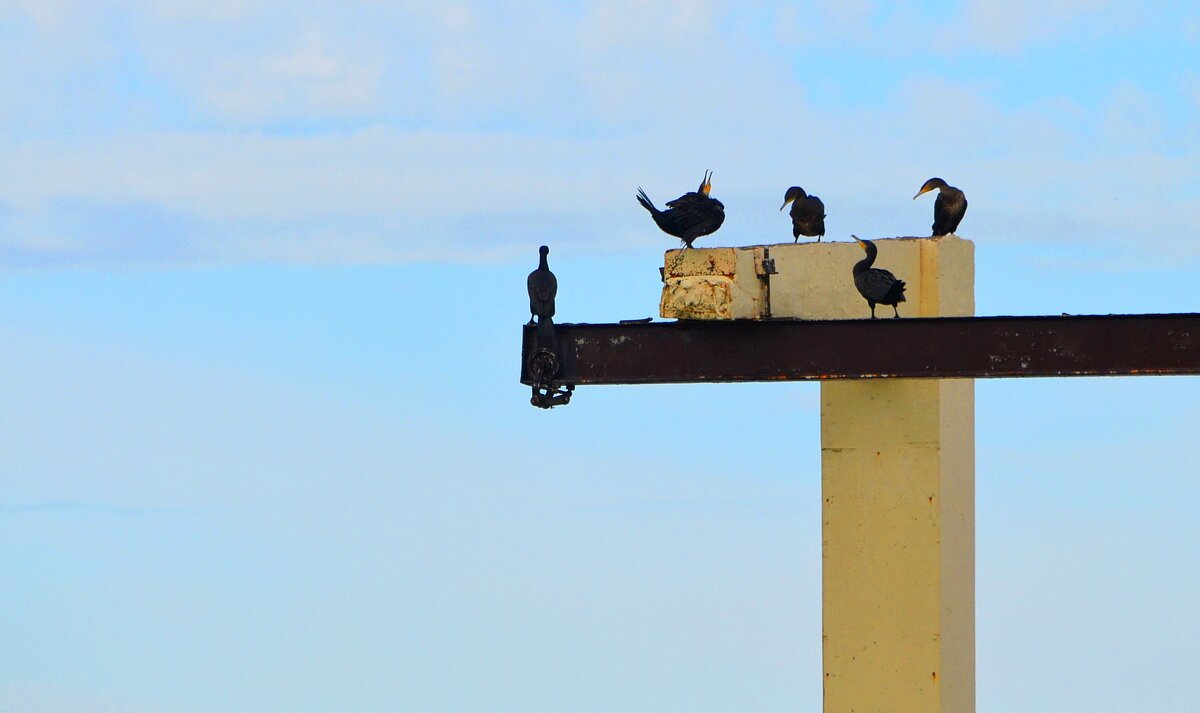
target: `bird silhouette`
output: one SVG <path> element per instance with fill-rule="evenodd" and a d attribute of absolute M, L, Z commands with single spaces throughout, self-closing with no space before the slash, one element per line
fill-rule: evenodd
<path fill-rule="evenodd" d="M 543 245 L 539 249 L 540 258 L 538 267 L 527 276 L 527 288 L 530 301 L 531 318 L 529 324 L 534 324 L 536 318 L 538 328 L 537 331 L 539 338 L 553 335 L 552 319 L 555 313 L 555 299 L 557 291 L 557 281 L 555 275 L 549 270 L 547 257 L 549 250 L 548 246 Z"/>
<path fill-rule="evenodd" d="M 670 235 L 680 238 L 687 248 L 691 248 L 694 240 L 699 237 L 711 234 L 721 227 L 725 217 L 723 203 L 710 197 L 711 185 L 711 171 L 707 171 L 698 189 L 666 203 L 667 210 L 657 209 L 640 186 L 637 195 L 638 202 L 649 212 L 660 229 Z"/>
<path fill-rule="evenodd" d="M 825 206 L 818 196 L 807 194 L 802 187 L 794 186 L 786 190 L 784 202 L 780 211 L 790 203 L 793 203 L 789 213 L 792 221 L 794 242 L 798 241 L 799 236 L 817 237 L 818 243 L 825 232 Z"/>
<path fill-rule="evenodd" d="M 943 179 L 935 177 L 927 180 L 915 196 L 914 200 L 925 193 L 937 189 L 939 193 L 934 206 L 934 222 L 932 226 L 932 236 L 938 236 L 952 234 L 957 228 L 965 214 L 967 207 L 967 202 L 964 192 L 957 188 L 948 185 Z"/>
<path fill-rule="evenodd" d="M 898 279 L 889 271 L 872 267 L 877 257 L 877 248 L 873 242 L 852 236 L 860 247 L 866 252 L 866 257 L 854 265 L 853 270 L 854 283 L 858 291 L 867 301 L 871 310 L 871 318 L 875 319 L 875 304 L 894 306 L 895 318 L 899 318 L 897 304 L 906 301 L 904 294 L 905 282 Z"/>

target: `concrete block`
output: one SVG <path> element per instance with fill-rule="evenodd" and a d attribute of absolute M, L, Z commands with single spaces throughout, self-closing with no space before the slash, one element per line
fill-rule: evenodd
<path fill-rule="evenodd" d="M 774 318 L 833 319 L 869 318 L 870 310 L 853 285 L 852 268 L 865 255 L 855 242 L 826 242 L 822 241 L 727 248 L 704 248 L 666 251 L 660 315 L 665 318 L 690 319 L 761 319 Z M 953 235 L 934 238 L 872 238 L 880 252 L 875 266 L 889 270 L 906 283 L 906 302 L 900 305 L 900 316 L 966 316 L 974 313 L 973 291 L 962 281 L 974 279 L 974 245 L 969 241 Z M 777 271 L 768 278 L 761 263 L 767 248 Z M 877 314 L 881 317 L 891 311 L 881 307 Z"/>
<path fill-rule="evenodd" d="M 759 246 L 746 248 L 699 248 L 667 251 L 664 260 L 663 285 L 659 314 L 665 318 L 706 320 L 721 319 L 763 319 L 766 314 L 766 283 L 762 268 L 763 248 Z"/>

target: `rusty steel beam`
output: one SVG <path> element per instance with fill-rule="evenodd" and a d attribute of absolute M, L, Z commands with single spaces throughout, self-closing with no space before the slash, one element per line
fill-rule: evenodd
<path fill-rule="evenodd" d="M 768 381 L 895 377 L 916 378 L 966 378 L 1200 374 L 1200 313 L 1090 316 L 933 318 L 819 321 L 785 320 L 761 321 L 690 321 L 620 324 L 555 324 L 557 354 L 561 367 L 553 383 L 580 385 Z M 527 366 L 534 347 L 533 327 L 523 329 L 522 383 L 531 384 Z"/>

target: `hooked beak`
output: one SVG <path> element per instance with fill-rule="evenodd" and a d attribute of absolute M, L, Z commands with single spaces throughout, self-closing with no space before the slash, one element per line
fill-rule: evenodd
<path fill-rule="evenodd" d="M 860 239 L 856 236 L 852 235 L 852 237 L 861 249 L 862 248 L 865 252 L 866 248 L 866 243 Z"/>
<path fill-rule="evenodd" d="M 705 177 L 703 183 L 702 181 L 701 190 L 705 196 L 709 196 L 711 189 L 711 170 L 706 171 Z"/>
<path fill-rule="evenodd" d="M 913 200 L 928 192 L 933 189 L 927 187 L 923 187 L 913 198 Z"/>
<path fill-rule="evenodd" d="M 795 199 L 793 198 L 789 198 L 785 200 L 783 204 L 779 210 L 781 211 L 790 203 Z"/>

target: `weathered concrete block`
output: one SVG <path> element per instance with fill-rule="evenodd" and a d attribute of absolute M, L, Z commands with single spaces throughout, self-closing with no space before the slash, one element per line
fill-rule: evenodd
<path fill-rule="evenodd" d="M 763 247 L 743 248 L 699 248 L 666 251 L 660 313 L 665 318 L 688 319 L 760 319 L 766 315 L 766 283 L 762 265 Z"/>
<path fill-rule="evenodd" d="M 754 319 L 777 318 L 826 319 L 869 318 L 869 309 L 853 285 L 852 268 L 865 254 L 854 242 L 807 242 L 731 248 L 701 248 L 666 251 L 660 315 L 665 318 L 692 319 Z M 889 270 L 906 282 L 906 302 L 900 306 L 901 316 L 962 316 L 974 314 L 973 291 L 958 283 L 974 275 L 974 245 L 969 241 L 953 235 L 934 238 L 895 238 L 873 239 L 879 250 L 876 266 Z M 777 271 L 767 279 L 762 263 L 767 248 Z"/>

